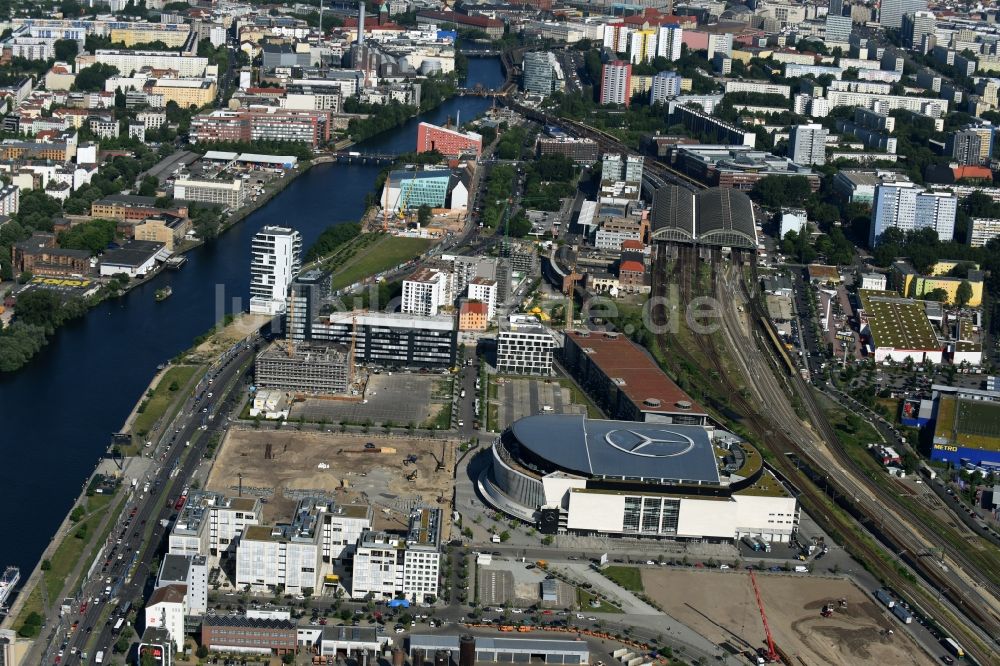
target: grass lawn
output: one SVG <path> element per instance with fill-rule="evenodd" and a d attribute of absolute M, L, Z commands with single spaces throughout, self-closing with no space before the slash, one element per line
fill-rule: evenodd
<path fill-rule="evenodd" d="M 450 400 L 446 403 L 442 404 L 435 416 L 427 420 L 422 427 L 428 429 L 448 430 L 451 426 L 452 404 Z"/>
<path fill-rule="evenodd" d="M 385 235 L 372 244 L 343 263 L 333 275 L 332 282 L 332 289 L 337 290 L 350 285 L 364 278 L 397 266 L 425 252 L 433 242 L 429 239 L 400 237 Z"/>
<path fill-rule="evenodd" d="M 158 420 L 163 417 L 175 397 L 180 394 L 193 376 L 200 368 L 196 366 L 176 366 L 170 368 L 158 384 L 151 398 L 144 398 L 145 406 L 143 412 L 137 415 L 132 427 L 132 433 L 146 433 L 150 431 Z M 175 381 L 178 389 L 171 392 L 170 387 Z"/>
<path fill-rule="evenodd" d="M 601 570 L 603 574 L 623 588 L 633 592 L 640 592 L 644 590 L 642 582 L 640 570 L 635 567 L 621 566 L 608 566 Z"/>
<path fill-rule="evenodd" d="M 578 607 L 582 612 L 619 613 L 623 613 L 623 611 L 615 606 L 603 600 L 599 602 L 600 606 L 592 606 L 591 601 L 596 598 L 594 594 L 578 587 L 577 592 L 577 599 Z"/>

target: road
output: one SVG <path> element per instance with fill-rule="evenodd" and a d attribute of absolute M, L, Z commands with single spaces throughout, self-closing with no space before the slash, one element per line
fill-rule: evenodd
<path fill-rule="evenodd" d="M 159 463 L 149 481 L 150 492 L 142 492 L 142 484 L 132 491 L 118 523 L 111 532 L 105 547 L 108 553 L 104 565 L 84 585 L 77 596 L 77 606 L 61 620 L 46 642 L 43 653 L 29 656 L 27 663 L 52 664 L 62 649 L 62 664 L 82 664 L 81 655 L 87 647 L 110 654 L 117 637 L 110 615 L 127 601 L 140 600 L 145 596 L 147 582 L 158 573 L 149 567 L 159 556 L 167 530 L 159 521 L 173 517 L 176 511 L 172 500 L 167 507 L 167 498 L 176 498 L 203 458 L 206 443 L 212 434 L 224 430 L 227 415 L 238 406 L 237 394 L 242 387 L 239 369 L 254 357 L 256 346 L 250 343 L 234 350 L 212 367 L 186 402 L 170 428 L 166 429 L 151 454 Z M 80 628 L 61 645 L 67 628 L 76 620 Z M 208 398 L 209 389 L 214 387 L 215 396 Z M 95 640 L 91 632 L 100 624 Z M 105 592 L 110 585 L 111 595 Z"/>

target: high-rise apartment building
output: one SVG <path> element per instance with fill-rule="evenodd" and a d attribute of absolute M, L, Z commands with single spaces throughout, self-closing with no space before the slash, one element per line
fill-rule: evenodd
<path fill-rule="evenodd" d="M 644 157 L 640 155 L 623 155 L 616 153 L 606 153 L 602 159 L 602 181 L 621 181 L 629 183 L 641 183 L 642 179 L 644 163 Z"/>
<path fill-rule="evenodd" d="M 906 13 L 902 16 L 901 23 L 901 31 L 904 45 L 910 49 L 919 49 L 922 45 L 924 35 L 934 35 L 936 24 L 935 15 L 929 11 L 918 11 L 911 13 Z"/>
<path fill-rule="evenodd" d="M 676 61 L 680 59 L 683 36 L 683 29 L 677 26 L 671 25 L 659 27 L 657 36 L 656 55 L 659 57 L 664 57 L 671 61 Z"/>
<path fill-rule="evenodd" d="M 996 128 L 989 124 L 975 126 L 969 125 L 955 132 L 948 138 L 947 151 L 960 165 L 975 165 L 988 163 L 991 158 Z"/>
<path fill-rule="evenodd" d="M 526 52 L 523 61 L 523 87 L 526 92 L 546 96 L 565 87 L 565 78 L 561 67 L 554 53 L 546 52 Z"/>
<path fill-rule="evenodd" d="M 953 240 L 955 220 L 957 209 L 957 196 L 942 192 L 930 192 L 911 183 L 895 183 L 877 186 L 871 215 L 870 245 L 874 247 L 887 229 L 896 228 L 904 232 L 927 228 L 931 228 L 936 231 L 940 240 L 944 242 Z"/>
<path fill-rule="evenodd" d="M 421 153 L 436 150 L 446 157 L 458 157 L 464 154 L 471 154 L 478 158 L 482 150 L 482 136 L 474 132 L 464 132 L 446 127 L 442 127 L 421 121 L 418 127 L 416 152 Z"/>
<path fill-rule="evenodd" d="M 904 14 L 927 10 L 927 0 L 881 0 L 879 14 L 879 23 L 884 28 L 901 28 Z"/>
<path fill-rule="evenodd" d="M 620 60 L 616 60 L 602 65 L 602 79 L 600 95 L 600 104 L 616 104 L 629 106 L 631 93 L 631 64 Z"/>
<path fill-rule="evenodd" d="M 818 124 L 797 125 L 791 128 L 789 142 L 792 161 L 801 165 L 821 165 L 825 163 L 825 145 L 829 130 Z"/>
<path fill-rule="evenodd" d="M 675 98 L 679 96 L 681 91 L 682 78 L 678 73 L 666 71 L 660 72 L 653 77 L 652 85 L 650 91 L 650 103 L 653 104 Z"/>
<path fill-rule="evenodd" d="M 637 64 L 649 62 L 657 55 L 657 40 L 658 30 L 651 28 L 649 29 L 641 29 L 633 31 L 630 38 L 630 59 L 633 64 Z"/>
<path fill-rule="evenodd" d="M 289 286 L 301 268 L 302 238 L 298 231 L 285 227 L 265 226 L 254 236 L 251 246 L 252 258 L 251 263 L 250 312 L 275 315 L 285 312 Z"/>
<path fill-rule="evenodd" d="M 436 316 L 441 307 L 450 304 L 450 276 L 447 272 L 425 267 L 417 270 L 403 281 L 402 294 L 401 313 L 425 316 Z"/>

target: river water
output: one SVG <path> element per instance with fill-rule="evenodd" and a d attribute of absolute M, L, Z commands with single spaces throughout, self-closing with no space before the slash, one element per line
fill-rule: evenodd
<path fill-rule="evenodd" d="M 364 211 L 364 202 L 380 166 L 327 164 L 314 166 L 264 206 L 216 240 L 187 254 L 188 262 L 179 272 L 165 272 L 119 299 L 108 301 L 59 331 L 34 360 L 15 374 L 0 375 L 0 566 L 20 566 L 26 578 L 110 442 L 110 435 L 118 430 L 160 364 L 190 347 L 193 338 L 209 329 L 222 316 L 216 304 L 221 299 L 227 311 L 233 311 L 233 297 L 249 304 L 250 239 L 264 225 L 289 225 L 301 231 L 306 249 L 331 224 L 358 220 Z M 414 150 L 419 120 L 442 124 L 446 118 L 471 120 L 492 105 L 491 98 L 457 97 L 401 127 L 371 139 L 357 148 L 369 152 L 404 152 Z M 471 58 L 467 84 L 496 88 L 504 81 L 498 58 Z M 154 301 L 155 289 L 170 284 L 174 295 L 162 302 Z"/>

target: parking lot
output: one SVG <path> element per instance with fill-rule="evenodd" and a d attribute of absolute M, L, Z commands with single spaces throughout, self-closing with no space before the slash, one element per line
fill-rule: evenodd
<path fill-rule="evenodd" d="M 390 423 L 400 426 L 412 425 L 420 427 L 433 420 L 451 399 L 451 376 L 394 373 L 390 374 L 371 375 L 362 400 L 353 401 L 310 398 L 293 404 L 288 420 L 294 421 L 302 417 L 311 422 L 320 422 L 325 419 L 331 424 L 347 423 L 380 425 Z"/>
<path fill-rule="evenodd" d="M 479 603 L 484 606 L 501 606 L 506 604 L 516 608 L 524 608 L 541 603 L 541 585 L 547 574 L 546 570 L 537 567 L 530 562 L 524 562 L 519 558 L 511 559 L 494 557 L 489 565 L 478 565 Z M 558 585 L 558 602 L 545 602 L 545 606 L 564 608 L 575 604 L 575 588 L 560 581 Z"/>
<path fill-rule="evenodd" d="M 497 420 L 501 430 L 520 418 L 541 413 L 566 414 L 587 414 L 586 406 L 573 403 L 571 391 L 553 380 L 497 378 L 495 403 L 498 409 Z"/>

